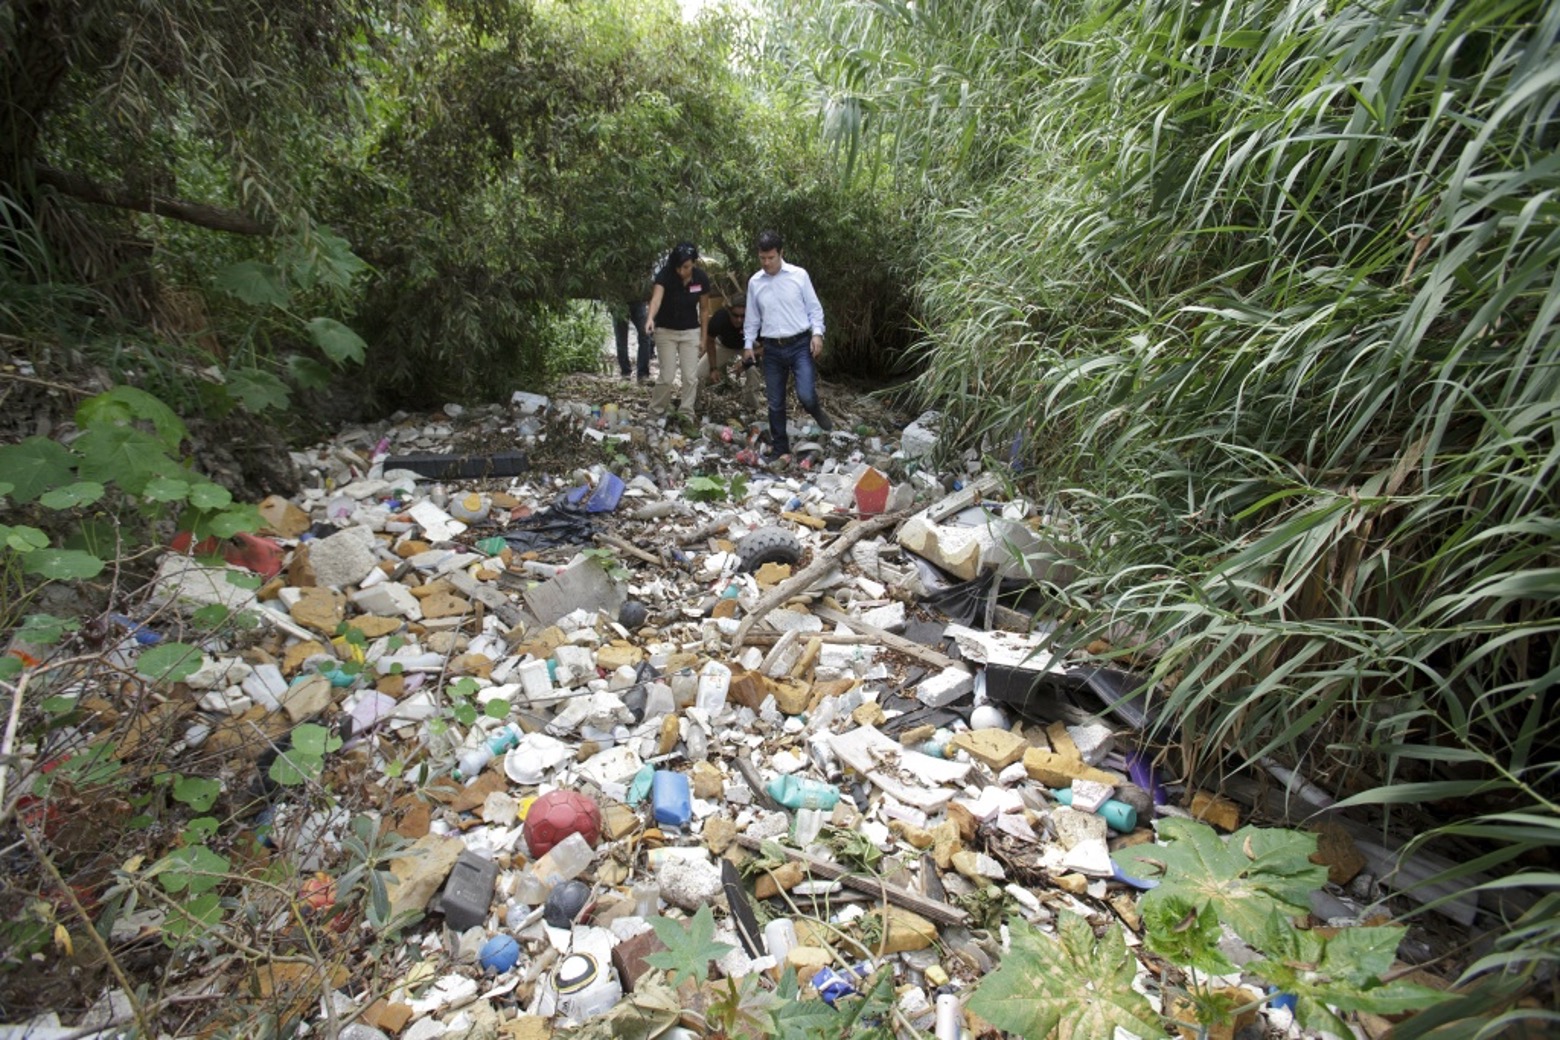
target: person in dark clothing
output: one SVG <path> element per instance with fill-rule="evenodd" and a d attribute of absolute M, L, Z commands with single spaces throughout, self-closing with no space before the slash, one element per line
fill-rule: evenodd
<path fill-rule="evenodd" d="M 709 320 L 699 371 L 700 382 L 718 383 L 731 364 L 743 358 L 743 328 L 746 310 L 746 296 L 739 293 L 728 300 Z M 742 393 L 741 399 L 744 410 L 757 411 L 760 402 L 761 376 L 757 363 L 744 363 L 741 371 Z"/>
<path fill-rule="evenodd" d="M 665 265 L 656 276 L 645 327 L 655 339 L 659 365 L 659 377 L 649 406 L 653 415 L 665 415 L 680 371 L 681 375 L 680 413 L 693 418 L 698 385 L 699 360 L 708 320 L 701 303 L 710 292 L 710 282 L 705 271 L 694 264 L 698 254 L 694 244 L 683 242 L 674 247 Z"/>
<path fill-rule="evenodd" d="M 622 377 L 628 379 L 637 372 L 638 381 L 645 382 L 650 378 L 650 364 L 654 351 L 653 339 L 644 327 L 648 311 L 648 303 L 642 300 L 635 300 L 614 308 L 612 316 L 618 363 Z M 628 344 L 628 332 L 630 327 L 634 328 L 637 344 L 635 363 L 631 368 Z"/>

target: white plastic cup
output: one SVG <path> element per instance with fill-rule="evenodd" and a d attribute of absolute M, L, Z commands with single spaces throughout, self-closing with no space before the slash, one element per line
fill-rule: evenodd
<path fill-rule="evenodd" d="M 769 953 L 778 963 L 784 963 L 787 955 L 798 943 L 798 936 L 793 922 L 786 918 L 778 918 L 766 923 L 763 932 L 764 940 Z"/>

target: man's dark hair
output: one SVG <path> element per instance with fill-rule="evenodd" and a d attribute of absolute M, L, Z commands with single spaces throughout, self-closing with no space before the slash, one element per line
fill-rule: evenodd
<path fill-rule="evenodd" d="M 740 292 L 735 294 L 727 300 L 725 305 L 728 309 L 733 308 L 745 308 L 746 304 L 746 298 L 745 294 Z"/>
<path fill-rule="evenodd" d="M 779 233 L 772 230 L 765 230 L 758 235 L 756 246 L 758 252 L 766 252 L 772 250 L 783 251 L 783 241 Z"/>

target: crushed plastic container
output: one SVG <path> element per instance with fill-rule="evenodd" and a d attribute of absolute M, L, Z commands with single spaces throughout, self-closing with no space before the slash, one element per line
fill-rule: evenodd
<path fill-rule="evenodd" d="M 651 799 L 654 819 L 659 824 L 678 827 L 685 826 L 691 818 L 691 791 L 687 775 L 666 770 L 657 770 L 652 781 Z"/>
<path fill-rule="evenodd" d="M 603 477 L 586 504 L 586 511 L 590 513 L 611 512 L 617 508 L 625 489 L 624 481 L 615 474 L 608 472 Z"/>
<path fill-rule="evenodd" d="M 855 484 L 854 494 L 857 510 L 862 515 L 876 515 L 885 511 L 891 487 L 888 477 L 874 467 L 868 467 Z"/>

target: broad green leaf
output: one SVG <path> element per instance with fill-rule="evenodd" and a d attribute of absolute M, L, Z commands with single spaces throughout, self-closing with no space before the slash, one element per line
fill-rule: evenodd
<path fill-rule="evenodd" d="M 215 780 L 197 777 L 181 777 L 173 783 L 172 794 L 174 799 L 187 805 L 197 812 L 206 812 L 214 804 L 222 789 L 221 783 Z"/>
<path fill-rule="evenodd" d="M 456 722 L 463 726 L 468 727 L 474 724 L 478 716 L 477 708 L 469 702 L 464 702 L 455 703 L 451 710 L 452 715 Z"/>
<path fill-rule="evenodd" d="M 794 967 L 787 966 L 775 991 L 780 1003 L 772 1013 L 774 1027 L 774 1040 L 814 1040 L 822 1036 L 835 1036 L 842 1017 L 839 1012 L 821 1000 L 802 1000 Z"/>
<path fill-rule="evenodd" d="M 292 746 L 305 754 L 319 756 L 339 749 L 343 743 L 342 738 L 323 726 L 312 723 L 298 725 L 292 732 Z"/>
<path fill-rule="evenodd" d="M 170 913 L 163 927 L 163 936 L 166 944 L 176 948 L 183 940 L 198 938 L 217 925 L 222 920 L 222 909 L 220 897 L 216 892 L 204 892 L 193 899 L 180 903 L 181 912 Z"/>
<path fill-rule="evenodd" d="M 350 361 L 361 364 L 365 359 L 366 343 L 359 335 L 341 322 L 326 317 L 317 317 L 310 320 L 307 325 L 311 339 L 330 359 L 339 363 Z"/>
<path fill-rule="evenodd" d="M 171 642 L 153 646 L 141 654 L 136 662 L 137 672 L 153 682 L 179 682 L 198 670 L 202 662 L 202 651 L 197 647 L 177 642 Z"/>
<path fill-rule="evenodd" d="M 167 892 L 174 894 L 186 891 L 192 896 L 207 891 L 222 883 L 230 865 L 228 860 L 202 844 L 178 848 L 150 867 L 148 874 L 157 878 Z"/>
<path fill-rule="evenodd" d="M 62 715 L 74 710 L 77 704 L 77 698 L 70 696 L 57 695 L 45 698 L 40 705 L 43 711 L 52 715 Z"/>
<path fill-rule="evenodd" d="M 271 780 L 284 786 L 298 786 L 318 774 L 323 767 L 323 760 L 317 756 L 309 756 L 294 750 L 280 752 L 268 770 L 268 775 Z"/>
<path fill-rule="evenodd" d="M 280 270 L 275 265 L 254 260 L 246 260 L 232 264 L 218 272 L 215 279 L 216 286 L 250 305 L 286 306 L 289 296 Z"/>
<path fill-rule="evenodd" d="M 48 535 L 40 529 L 25 525 L 17 525 L 1 529 L 6 547 L 20 553 L 28 554 L 47 547 L 49 543 Z"/>
<path fill-rule="evenodd" d="M 11 494 L 15 487 L 13 483 L 6 481 L 0 481 L 0 498 Z"/>
<path fill-rule="evenodd" d="M 215 835 L 220 828 L 220 822 L 216 817 L 202 816 L 191 820 L 186 826 L 181 836 L 183 841 L 187 844 L 194 845 L 202 843 Z"/>
<path fill-rule="evenodd" d="M 328 386 L 333 374 L 330 369 L 312 358 L 298 354 L 288 357 L 286 364 L 288 374 L 302 389 L 318 390 Z"/>
<path fill-rule="evenodd" d="M 148 480 L 140 495 L 149 501 L 162 502 L 184 501 L 189 496 L 190 486 L 188 481 L 175 477 L 157 476 Z"/>
<path fill-rule="evenodd" d="M 1178 897 L 1142 904 L 1143 926 L 1148 949 L 1178 965 L 1193 967 L 1210 974 L 1225 974 L 1236 970 L 1218 947 L 1223 934 L 1221 923 L 1212 906 L 1208 904 L 1198 907 Z"/>
<path fill-rule="evenodd" d="M 79 622 L 73 619 L 65 619 L 46 614 L 39 613 L 26 615 L 16 630 L 16 635 L 24 641 L 41 645 L 52 645 L 60 641 L 68 632 L 73 631 L 79 626 Z"/>
<path fill-rule="evenodd" d="M 71 480 L 76 459 L 72 452 L 56 442 L 44 437 L 34 436 L 15 444 L 0 446 L 0 467 L 12 489 L 8 493 L 13 501 L 19 504 L 32 502 L 51 489 L 65 485 Z"/>
<path fill-rule="evenodd" d="M 263 582 L 259 575 L 235 569 L 229 569 L 224 577 L 227 583 L 237 587 L 253 590 L 260 588 Z"/>
<path fill-rule="evenodd" d="M 1262 948 L 1269 958 L 1246 966 L 1249 971 L 1296 998 L 1296 1017 L 1306 1028 L 1326 1030 L 1341 1036 L 1351 1035 L 1347 1026 L 1335 1016 L 1334 1009 L 1392 1015 L 1421 1009 L 1450 998 L 1451 994 L 1402 980 L 1384 984 L 1380 979 L 1394 964 L 1396 951 L 1405 931 L 1402 927 L 1346 927 L 1330 938 L 1318 931 L 1295 929 L 1283 915 L 1275 913 L 1269 920 Z"/>
<path fill-rule="evenodd" d="M 1308 862 L 1316 846 L 1316 836 L 1292 831 L 1246 827 L 1223 839 L 1210 826 L 1196 821 L 1173 818 L 1162 821 L 1159 832 L 1166 845 L 1134 845 L 1115 854 L 1123 870 L 1135 877 L 1160 879 L 1159 886 L 1145 893 L 1139 901 L 1145 913 L 1157 902 L 1179 900 L 1197 907 L 1210 904 L 1220 919 L 1253 945 L 1260 939 L 1270 913 L 1300 914 L 1308 911 L 1310 893 L 1326 883 L 1326 868 Z"/>
<path fill-rule="evenodd" d="M 151 435 L 131 426 L 99 425 L 88 430 L 72 445 L 82 455 L 78 471 L 80 479 L 116 484 L 132 494 L 141 494 L 151 480 L 159 476 L 174 476 L 180 472 L 179 466 L 166 452 L 162 443 Z"/>
<path fill-rule="evenodd" d="M 74 580 L 90 578 L 102 572 L 106 565 L 104 560 L 92 554 L 76 550 L 60 549 L 43 549 L 28 553 L 23 562 L 24 571 L 50 580 Z"/>
<path fill-rule="evenodd" d="M 227 622 L 232 613 L 229 607 L 219 604 L 209 604 L 194 611 L 191 615 L 191 620 L 194 624 L 203 628 L 213 629 Z"/>
<path fill-rule="evenodd" d="M 0 655 L 0 680 L 10 681 L 20 675 L 25 666 L 24 662 L 18 657 L 13 654 Z"/>
<path fill-rule="evenodd" d="M 355 275 L 368 269 L 368 265 L 352 251 L 347 240 L 323 228 L 315 228 L 308 237 L 294 246 L 289 255 L 289 270 L 296 283 L 305 288 L 311 288 L 317 283 L 337 289 L 347 289 Z"/>
<path fill-rule="evenodd" d="M 175 412 L 154 395 L 135 387 L 120 385 L 86 400 L 76 409 L 76 423 L 86 431 L 100 425 L 128 425 L 137 420 L 149 421 L 157 432 L 157 440 L 168 453 L 176 453 L 187 432 L 184 422 Z"/>
<path fill-rule="evenodd" d="M 209 535 L 227 539 L 241 532 L 255 531 L 262 523 L 257 508 L 250 504 L 243 504 L 214 513 L 191 511 L 181 518 L 181 525 L 193 531 L 197 538 L 203 538 Z"/>
<path fill-rule="evenodd" d="M 484 714 L 491 718 L 502 720 L 509 717 L 512 705 L 505 698 L 494 698 L 484 703 Z"/>
<path fill-rule="evenodd" d="M 39 502 L 47 508 L 61 510 L 92 504 L 102 498 L 106 489 L 101 483 L 81 481 L 51 490 L 40 496 Z"/>
<path fill-rule="evenodd" d="M 1046 935 L 1026 923 L 1013 922 L 1011 950 L 1005 955 L 997 971 L 981 981 L 969 1003 L 970 1009 L 1001 1029 L 1018 1036 L 1059 1040 L 1093 1040 L 1114 1035 L 1117 1026 L 1147 1040 L 1166 1035 L 1146 997 L 1132 989 L 1137 964 L 1118 929 L 1112 926 L 1098 942 L 1086 919 L 1065 911 L 1057 919 L 1057 936 Z"/>
<path fill-rule="evenodd" d="M 192 506 L 204 510 L 214 510 L 226 508 L 232 501 L 232 495 L 228 490 L 220 485 L 210 482 L 192 484 L 188 500 Z"/>
<path fill-rule="evenodd" d="M 709 963 L 720 958 L 734 948 L 730 944 L 713 941 L 714 921 L 710 907 L 706 902 L 684 928 L 679 922 L 660 916 L 650 918 L 648 922 L 667 950 L 649 955 L 646 959 L 650 966 L 667 970 L 670 983 L 675 987 L 680 977 L 689 978 L 701 983 L 709 977 Z"/>
<path fill-rule="evenodd" d="M 245 410 L 251 413 L 259 413 L 271 409 L 281 410 L 286 408 L 290 400 L 290 393 L 284 382 L 272 373 L 252 367 L 227 370 L 224 374 L 227 389 Z"/>

